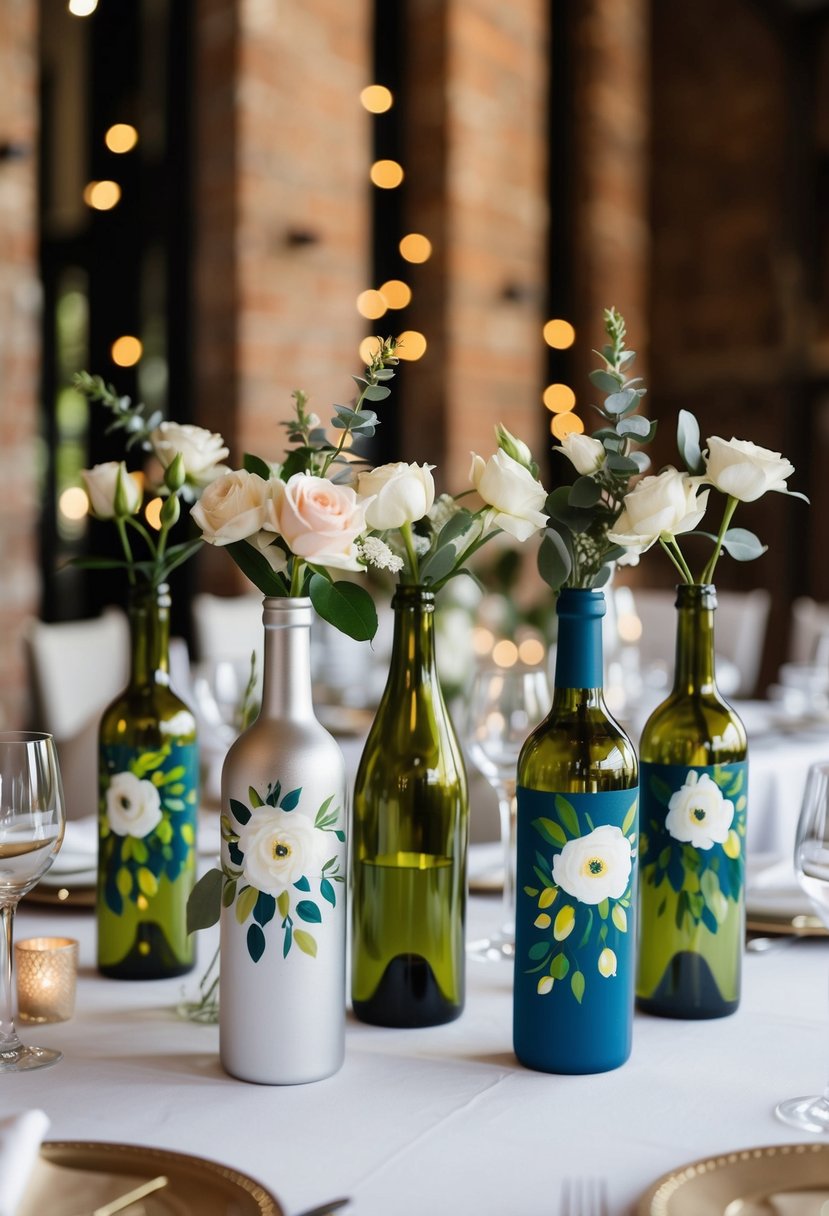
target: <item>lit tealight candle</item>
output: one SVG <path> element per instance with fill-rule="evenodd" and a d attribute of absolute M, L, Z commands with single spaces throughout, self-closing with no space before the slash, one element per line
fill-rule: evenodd
<path fill-rule="evenodd" d="M 68 1020 L 74 1012 L 78 957 L 78 941 L 65 937 L 37 937 L 20 940 L 14 945 L 18 1000 L 18 1013 L 21 1021 L 33 1023 L 52 1023 Z"/>

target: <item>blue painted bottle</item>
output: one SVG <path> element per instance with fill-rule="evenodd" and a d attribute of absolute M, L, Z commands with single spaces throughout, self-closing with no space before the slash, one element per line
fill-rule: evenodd
<path fill-rule="evenodd" d="M 607 711 L 603 696 L 601 620 L 605 613 L 604 594 L 599 590 L 565 588 L 557 601 L 558 633 L 554 694 L 550 713 L 525 742 L 518 763 L 516 946 L 515 963 L 513 1039 L 516 1056 L 528 1067 L 547 1072 L 580 1074 L 606 1071 L 621 1066 L 630 1055 L 634 999 L 638 765 L 633 745 Z"/>

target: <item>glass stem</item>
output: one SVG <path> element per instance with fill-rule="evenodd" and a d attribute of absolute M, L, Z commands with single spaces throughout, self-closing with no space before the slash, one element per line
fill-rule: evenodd
<path fill-rule="evenodd" d="M 514 938 L 515 927 L 516 883 L 516 834 L 517 812 L 516 784 L 513 780 L 495 785 L 498 798 L 502 846 L 504 851 L 504 873 L 502 907 L 502 929 L 505 935 Z"/>
<path fill-rule="evenodd" d="M 0 911 L 2 915 L 2 933 L 0 939 L 0 1058 L 4 1053 L 17 1051 L 21 1046 L 14 1024 L 14 1010 L 15 1006 L 13 980 L 13 924 L 15 903 L 3 905 Z"/>

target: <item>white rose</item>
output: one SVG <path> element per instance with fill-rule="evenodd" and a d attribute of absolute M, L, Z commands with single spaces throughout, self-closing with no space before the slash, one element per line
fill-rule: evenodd
<path fill-rule="evenodd" d="M 152 431 L 150 439 L 155 455 L 165 469 L 171 464 L 177 454 L 181 453 L 185 470 L 187 483 L 192 486 L 201 487 L 210 484 L 223 471 L 219 466 L 229 453 L 222 436 L 197 426 L 165 421 Z"/>
<path fill-rule="evenodd" d="M 313 564 L 329 568 L 364 571 L 365 567 L 360 562 L 356 539 L 365 528 L 365 513 L 372 499 L 358 500 L 356 492 L 350 487 L 337 485 L 327 479 L 306 473 L 296 473 L 286 483 L 273 482 L 274 490 L 264 527 L 280 535 L 294 554 Z"/>
<path fill-rule="evenodd" d="M 717 436 L 708 439 L 708 450 L 706 456 L 706 479 L 722 492 L 743 502 L 752 502 L 768 491 L 787 492 L 786 480 L 794 471 L 794 466 L 780 454 L 761 447 L 750 441 L 742 441 L 733 438 L 727 442 Z"/>
<path fill-rule="evenodd" d="M 554 446 L 553 450 L 563 453 L 570 461 L 580 475 L 591 475 L 599 470 L 604 464 L 606 460 L 606 453 L 603 444 L 598 440 L 580 433 L 570 432 L 563 439 L 561 445 Z"/>
<path fill-rule="evenodd" d="M 276 896 L 302 877 L 318 877 L 325 860 L 323 853 L 325 846 L 324 838 L 309 819 L 300 813 L 262 807 L 253 812 L 249 821 L 239 830 L 239 847 L 244 855 L 243 870 L 245 879 L 258 890 Z"/>
<path fill-rule="evenodd" d="M 274 485 L 255 474 L 240 469 L 222 474 L 206 488 L 200 500 L 191 511 L 191 515 L 202 532 L 204 540 L 208 543 L 221 546 L 252 537 L 260 531 L 266 522 Z"/>
<path fill-rule="evenodd" d="M 692 477 L 669 466 L 657 475 L 644 477 L 624 499 L 624 508 L 608 535 L 609 541 L 641 553 L 646 551 L 661 537 L 667 540 L 696 528 L 705 513 L 709 491 L 699 492 L 699 480 Z"/>
<path fill-rule="evenodd" d="M 435 500 L 435 487 L 431 472 L 432 465 L 400 462 L 394 462 L 366 471 L 359 475 L 357 491 L 361 499 L 373 496 L 374 500 L 367 508 L 365 517 L 367 526 L 380 531 L 399 528 L 405 524 L 420 521 L 430 510 Z"/>
<path fill-rule="evenodd" d="M 138 511 L 142 500 L 142 491 L 136 478 L 127 471 L 124 462 L 110 461 L 81 471 L 93 514 L 100 519 L 113 519 L 116 515 L 115 502 L 119 476 L 121 474 L 121 487 L 126 514 L 133 514 Z"/>
<path fill-rule="evenodd" d="M 489 520 L 490 524 L 498 527 L 520 541 L 525 541 L 548 522 L 542 509 L 546 499 L 546 490 L 525 467 L 500 448 L 487 462 L 473 452 L 469 479 L 484 502 L 493 508 Z"/>
<path fill-rule="evenodd" d="M 617 826 L 605 825 L 597 828 L 586 836 L 567 842 L 560 853 L 554 856 L 552 874 L 554 883 L 574 898 L 583 903 L 597 905 L 607 898 L 618 899 L 626 892 L 632 868 L 631 844 Z"/>
<path fill-rule="evenodd" d="M 113 775 L 106 794 L 107 818 L 111 829 L 116 835 L 143 838 L 153 831 L 162 819 L 159 791 L 150 780 L 141 780 L 127 770 Z"/>
<path fill-rule="evenodd" d="M 671 796 L 665 823 L 668 831 L 673 838 L 681 842 L 687 842 L 696 848 L 708 850 L 716 843 L 725 843 L 734 815 L 733 803 L 724 797 L 718 785 L 706 773 L 700 774 L 694 771 L 689 771 L 684 785 Z"/>

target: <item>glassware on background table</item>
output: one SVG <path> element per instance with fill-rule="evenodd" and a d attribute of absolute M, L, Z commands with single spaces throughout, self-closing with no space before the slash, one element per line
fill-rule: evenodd
<path fill-rule="evenodd" d="M 810 767 L 796 833 L 794 856 L 794 868 L 798 879 L 823 923 L 829 928 L 829 762 L 819 762 Z M 781 1121 L 800 1130 L 818 1134 L 829 1132 L 829 1082 L 821 1094 L 787 1099 L 776 1106 L 775 1113 Z"/>
<path fill-rule="evenodd" d="M 2 732 L 0 736 L 0 906 L 4 930 L 0 938 L 0 1072 L 15 1072 L 49 1066 L 62 1058 L 62 1052 L 47 1048 L 26 1046 L 20 1040 L 14 1026 L 13 927 L 15 908 L 22 896 L 32 889 L 51 864 L 62 843 L 65 825 L 64 798 L 55 744 L 51 735 L 31 732 Z"/>
<path fill-rule="evenodd" d="M 513 959 L 515 939 L 515 841 L 517 764 L 520 751 L 529 733 L 547 713 L 552 697 L 545 669 L 516 666 L 511 668 L 488 667 L 479 671 L 474 679 L 469 697 L 465 740 L 470 758 L 497 793 L 504 864 L 504 873 L 501 926 L 493 936 L 468 944 L 467 956 L 483 960 Z"/>

